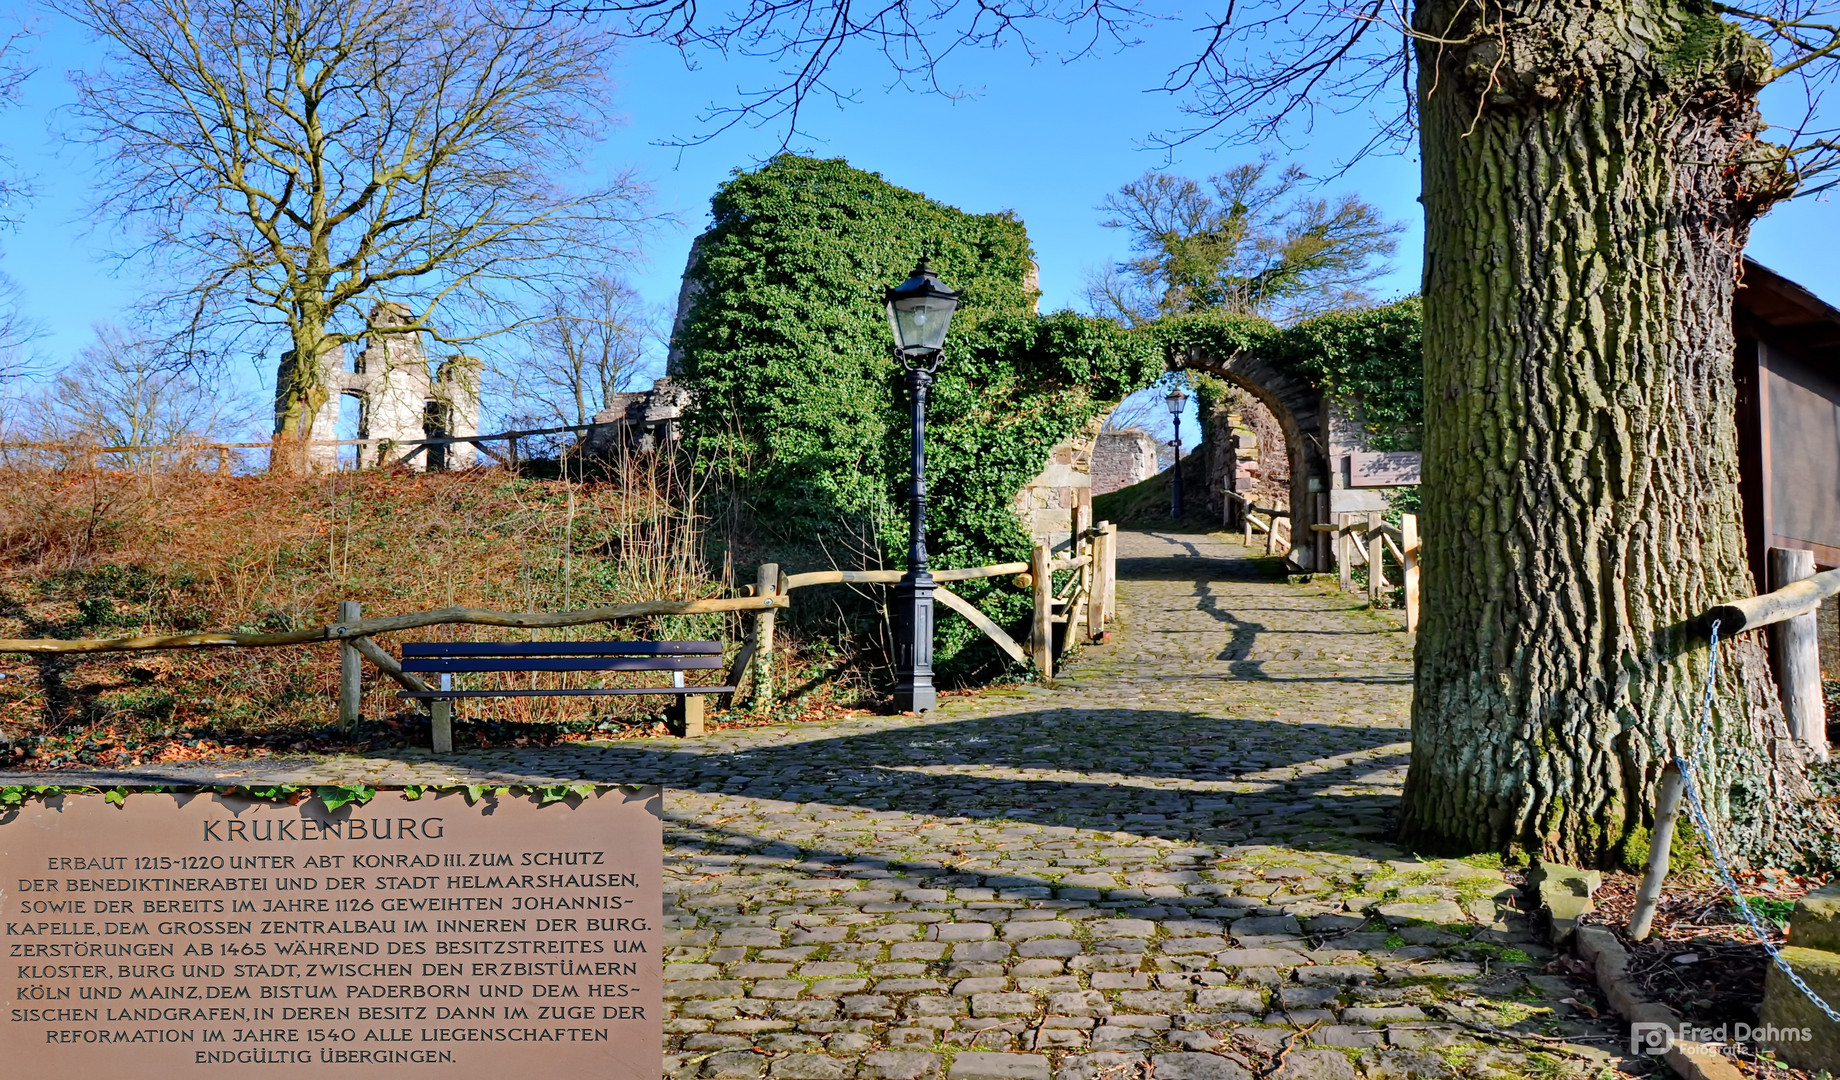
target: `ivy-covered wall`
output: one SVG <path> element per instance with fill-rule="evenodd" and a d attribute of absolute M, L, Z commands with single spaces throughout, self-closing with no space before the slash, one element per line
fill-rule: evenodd
<path fill-rule="evenodd" d="M 905 548 L 908 432 L 881 294 L 907 276 L 922 252 L 962 298 L 930 402 L 928 421 L 929 550 L 938 568 L 1027 559 L 1030 538 L 1012 506 L 1016 493 L 1039 473 L 1054 443 L 1083 430 L 1128 393 L 1152 383 L 1187 348 L 1266 351 L 1334 392 L 1375 393 L 1384 406 L 1368 413 L 1389 425 L 1417 412 L 1417 322 L 1416 303 L 1316 320 L 1283 331 L 1257 318 L 1183 315 L 1129 330 L 1110 320 L 1064 312 L 1037 316 L 1029 239 L 1012 213 L 968 214 L 846 164 L 786 154 L 727 181 L 711 200 L 713 223 L 695 247 L 673 346 L 673 374 L 694 396 L 686 424 L 701 462 L 722 477 L 742 503 L 756 551 L 792 568 L 900 566 Z M 936 653 L 942 674 L 966 676 L 997 657 L 962 620 L 942 614 Z M 1000 582 L 970 582 L 959 590 L 1000 621 L 1018 625 L 1027 615 L 1027 596 Z"/>
<path fill-rule="evenodd" d="M 1299 370 L 1327 396 L 1350 400 L 1374 450 L 1411 450 L 1420 447 L 1424 408 L 1421 352 L 1422 305 L 1416 296 L 1375 308 L 1333 313 L 1293 325 L 1274 336 L 1265 348 L 1272 364 Z"/>
<path fill-rule="evenodd" d="M 735 174 L 712 199 L 713 222 L 687 271 L 689 302 L 676 336 L 674 373 L 696 401 L 686 423 L 701 458 L 733 481 L 763 547 L 800 568 L 900 565 L 904 554 L 907 422 L 881 294 L 905 278 L 922 252 L 961 297 L 928 415 L 929 550 L 938 568 L 1027 559 L 1029 538 L 1011 506 L 1015 493 L 1039 472 L 1054 442 L 1077 431 L 1163 370 L 1161 351 L 1147 338 L 1108 320 L 1067 313 L 1036 315 L 1030 243 L 1022 223 L 1009 213 L 970 215 L 837 161 L 781 155 L 755 171 Z M 980 658 L 958 655 L 977 633 L 955 617 L 942 618 L 937 653 L 942 671 L 963 673 Z M 1021 620 L 1027 597 L 999 583 L 966 583 L 962 591 L 1000 620 Z"/>

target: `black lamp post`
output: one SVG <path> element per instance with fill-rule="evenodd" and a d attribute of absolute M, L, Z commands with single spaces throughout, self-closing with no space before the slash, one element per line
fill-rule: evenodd
<path fill-rule="evenodd" d="M 1188 399 L 1187 393 L 1178 385 L 1166 396 L 1165 401 L 1174 422 L 1174 445 L 1175 453 L 1171 484 L 1171 518 L 1179 518 L 1182 512 L 1181 463 L 1181 442 L 1180 425 L 1181 417 Z"/>
<path fill-rule="evenodd" d="M 924 465 L 924 433 L 926 396 L 943 354 L 943 343 L 959 294 L 943 287 L 923 256 L 906 282 L 886 292 L 885 301 L 897 357 L 903 365 L 911 422 L 910 541 L 907 570 L 895 589 L 895 657 L 896 667 L 895 710 L 921 712 L 935 708 L 937 697 L 933 682 L 933 580 L 929 572 L 924 536 L 926 495 Z"/>

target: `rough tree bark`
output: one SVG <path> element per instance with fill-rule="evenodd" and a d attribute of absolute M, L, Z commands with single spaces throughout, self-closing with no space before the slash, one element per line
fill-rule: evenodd
<path fill-rule="evenodd" d="M 1770 58 L 1753 40 L 1696 5 L 1655 0 L 1421 0 L 1415 12 L 1422 121 L 1426 430 L 1423 525 L 1424 611 L 1417 647 L 1413 750 L 1402 816 L 1402 837 L 1425 851 L 1505 850 L 1585 866 L 1631 865 L 1646 854 L 1654 786 L 1672 753 L 1689 745 L 1710 654 L 1692 619 L 1720 600 L 1752 593 L 1740 529 L 1730 310 L 1750 220 L 1788 190 L 1779 153 L 1760 141 L 1756 101 Z M 1717 714 L 1703 782 L 1733 845 L 1751 856 L 1794 852 L 1807 836 L 1804 763 L 1781 718 L 1762 645 L 1754 633 L 1723 648 Z"/>

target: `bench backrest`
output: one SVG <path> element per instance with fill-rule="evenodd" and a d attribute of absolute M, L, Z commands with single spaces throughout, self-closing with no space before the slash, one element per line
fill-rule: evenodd
<path fill-rule="evenodd" d="M 713 641 L 634 641 L 630 642 L 436 642 L 404 643 L 402 667 L 405 672 L 432 673 L 561 671 L 675 671 L 723 668 L 722 643 Z"/>

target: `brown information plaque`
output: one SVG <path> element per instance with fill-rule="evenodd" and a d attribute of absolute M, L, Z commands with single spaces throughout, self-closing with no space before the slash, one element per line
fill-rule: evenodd
<path fill-rule="evenodd" d="M 528 797 L 486 798 L 471 806 L 458 792 L 409 799 L 397 790 L 329 813 L 318 798 L 296 805 L 209 794 L 130 793 L 122 807 L 99 795 L 65 795 L 0 813 L 0 915 L 6 953 L 0 973 L 0 1049 L 8 1075 L 173 1078 L 236 1076 L 385 1078 L 487 1075 L 656 1080 L 661 1070 L 661 794 L 651 787 L 611 790 L 541 806 Z"/>

